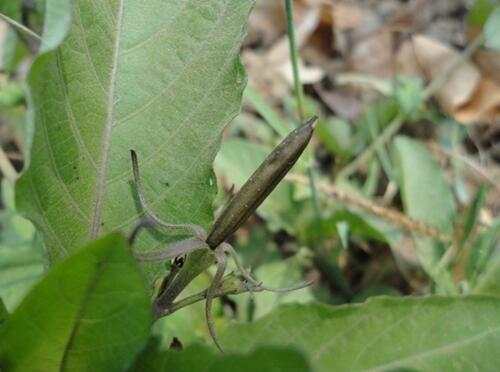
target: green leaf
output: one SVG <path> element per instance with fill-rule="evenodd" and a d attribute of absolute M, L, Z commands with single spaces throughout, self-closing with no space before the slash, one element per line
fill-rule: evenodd
<path fill-rule="evenodd" d="M 394 141 L 394 147 L 404 209 L 406 213 L 417 221 L 425 223 L 438 229 L 443 233 L 451 235 L 453 231 L 453 224 L 456 212 L 452 190 L 439 166 L 434 160 L 430 152 L 421 144 L 407 137 L 399 136 Z M 415 242 L 419 258 L 424 268 L 437 284 L 439 292 L 452 293 L 454 289 L 450 274 L 439 268 L 439 263 L 445 248 L 441 243 L 428 238 L 415 237 Z"/>
<path fill-rule="evenodd" d="M 24 89 L 21 84 L 14 82 L 9 82 L 0 86 L 0 108 L 4 109 L 10 107 L 16 106 L 24 102 Z"/>
<path fill-rule="evenodd" d="M 67 34 L 70 27 L 71 15 L 71 0 L 45 0 L 45 13 L 42 37 L 42 43 L 40 47 L 40 53 L 42 53 L 54 49 L 63 41 Z"/>
<path fill-rule="evenodd" d="M 484 27 L 485 42 L 485 46 L 491 49 L 500 49 L 500 7 L 499 5 L 492 13 L 488 18 Z"/>
<path fill-rule="evenodd" d="M 500 295 L 500 266 L 499 257 L 500 252 L 499 248 L 500 240 L 500 220 L 496 220 L 477 240 L 472 248 L 466 272 L 468 280 L 474 285 L 479 276 L 481 276 L 477 291 L 480 293 L 491 294 L 496 291 L 496 295 Z M 495 249 L 497 254 L 495 258 Z M 496 288 L 494 291 L 490 288 Z"/>
<path fill-rule="evenodd" d="M 29 79 L 35 112 L 35 132 L 30 165 L 17 184 L 19 208 L 43 231 L 51 261 L 59 260 L 90 240 L 114 230 L 129 231 L 137 223 L 142 213 L 133 183 L 129 151 L 132 147 L 138 154 L 146 197 L 157 213 L 167 221 L 195 223 L 207 227 L 212 219 L 211 203 L 216 189 L 212 166 L 222 129 L 239 110 L 241 95 L 246 79 L 238 54 L 252 0 L 216 0 L 208 2 L 193 0 L 110 1 L 100 2 L 80 0 L 72 2 L 72 21 L 68 35 L 57 49 L 41 55 L 32 66 Z M 140 235 L 136 248 L 153 250 L 168 239 L 166 235 L 150 231 Z"/>
<path fill-rule="evenodd" d="M 398 76 L 397 83 L 394 93 L 394 95 L 398 102 L 401 110 L 409 120 L 414 121 L 418 119 L 422 105 L 423 99 L 423 91 L 422 80 L 418 78 L 409 78 L 402 76 Z"/>
<path fill-rule="evenodd" d="M 350 230 L 349 228 L 349 224 L 345 222 L 337 222 L 336 224 L 336 228 L 341 244 L 344 249 L 348 249 L 349 245 L 349 234 Z"/>
<path fill-rule="evenodd" d="M 500 297 L 500 254 L 498 251 L 497 253 L 490 262 L 483 273 L 479 277 L 477 283 L 474 289 L 474 293 Z"/>
<path fill-rule="evenodd" d="M 334 117 L 326 121 L 320 121 L 316 129 L 316 132 L 321 141 L 328 149 L 333 154 L 339 156 L 344 161 L 348 159 L 352 156 L 353 150 L 351 141 L 352 133 L 351 127 L 349 123 L 339 118 Z"/>
<path fill-rule="evenodd" d="M 495 6 L 500 5 L 500 0 L 476 0 L 473 5 L 469 12 L 467 21 L 469 25 L 478 28 L 482 28 L 489 16 L 495 8 Z"/>
<path fill-rule="evenodd" d="M 394 142 L 397 160 L 398 160 L 398 169 L 404 207 L 409 216 L 417 220 L 431 225 L 448 234 L 453 233 L 453 223 L 456 211 L 451 188 L 438 164 L 434 160 L 429 150 L 417 142 L 407 137 L 398 136 Z"/>
<path fill-rule="evenodd" d="M 470 204 L 465 215 L 463 231 L 462 235 L 460 238 L 460 244 L 464 244 L 470 238 L 478 219 L 479 214 L 485 202 L 489 187 L 485 185 L 481 185 L 474 198 Z"/>
<path fill-rule="evenodd" d="M 0 334 L 0 369 L 12 371 L 24 371 L 36 369 L 46 371 L 56 370 L 123 371 L 148 341 L 151 319 L 151 308 L 144 281 L 132 256 L 129 245 L 123 236 L 115 233 L 93 242 L 53 268 L 42 281 L 38 283 L 4 325 Z"/>
<path fill-rule="evenodd" d="M 304 372 L 311 371 L 309 364 L 305 358 L 297 351 L 278 347 L 268 348 L 259 348 L 249 353 L 244 354 L 228 353 L 222 354 L 211 351 L 205 347 L 198 345 L 192 345 L 181 351 L 176 350 L 162 351 L 157 350 L 154 341 L 140 356 L 133 367 L 130 371 L 145 372 L 159 372 L 163 371 L 188 372 L 196 371 L 213 372 L 232 372 L 236 370 L 243 372 L 252 372 L 256 371 L 277 372 L 287 371 L 294 372 Z"/>
<path fill-rule="evenodd" d="M 421 371 L 464 370 L 495 370 L 498 365 L 498 344 L 500 340 L 500 299 L 484 297 L 430 297 L 426 298 L 404 298 L 400 299 L 380 298 L 373 299 L 363 304 L 334 307 L 318 304 L 284 306 L 253 324 L 241 324 L 230 327 L 222 336 L 222 343 L 229 352 L 250 350 L 257 345 L 296 347 L 305 353 L 316 371 L 358 371 L 362 370 L 393 371 L 409 368 Z"/>

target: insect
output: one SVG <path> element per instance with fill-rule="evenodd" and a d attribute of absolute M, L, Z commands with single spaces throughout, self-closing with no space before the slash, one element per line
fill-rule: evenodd
<path fill-rule="evenodd" d="M 267 157 L 242 187 L 229 202 L 217 219 L 208 233 L 201 226 L 193 224 L 174 224 L 164 221 L 150 208 L 145 197 L 141 181 L 137 156 L 134 150 L 131 150 L 133 173 L 140 204 L 153 223 L 159 226 L 170 229 L 182 229 L 191 230 L 194 236 L 171 244 L 160 250 L 149 252 L 134 252 L 135 258 L 142 261 L 160 261 L 176 257 L 171 272 L 162 285 L 162 289 L 156 301 L 162 304 L 162 298 L 167 295 L 172 281 L 182 268 L 183 257 L 193 251 L 206 249 L 214 256 L 217 267 L 213 280 L 205 294 L 206 299 L 205 312 L 209 332 L 219 350 L 223 351 L 215 330 L 211 314 L 212 302 L 218 288 L 222 282 L 226 268 L 227 254 L 233 259 L 239 272 L 246 282 L 249 291 L 258 290 L 285 292 L 303 288 L 312 284 L 310 282 L 287 288 L 270 288 L 255 279 L 244 269 L 234 248 L 225 241 L 239 228 L 275 188 L 298 159 L 310 140 L 318 118 L 315 116 L 291 132 Z"/>

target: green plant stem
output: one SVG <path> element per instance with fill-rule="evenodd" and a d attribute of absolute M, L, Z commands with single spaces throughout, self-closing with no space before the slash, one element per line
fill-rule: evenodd
<path fill-rule="evenodd" d="M 301 122 L 303 122 L 305 117 L 304 104 L 304 98 L 303 87 L 300 80 L 298 61 L 298 53 L 295 34 L 293 5 L 292 0 L 285 0 L 285 4 L 287 21 L 287 30 L 289 43 L 290 54 L 292 65 L 295 93 L 296 94 L 299 117 Z M 310 161 L 308 167 L 309 185 L 311 190 L 311 194 L 313 206 L 318 228 L 318 232 L 321 228 L 322 217 L 320 211 L 315 183 L 314 170 L 314 158 L 311 152 Z"/>
<path fill-rule="evenodd" d="M 287 23 L 287 30 L 289 42 L 290 54 L 292 65 L 294 84 L 295 92 L 297 100 L 298 110 L 300 121 L 301 122 L 305 121 L 304 102 L 304 97 L 303 88 L 300 80 L 298 64 L 298 53 L 296 43 L 294 24 L 294 16 L 292 0 L 285 0 L 286 15 Z"/>
<path fill-rule="evenodd" d="M 399 113 L 386 128 L 377 139 L 358 156 L 352 162 L 347 165 L 338 173 L 337 177 L 342 178 L 347 178 L 355 172 L 360 166 L 368 161 L 372 156 L 376 149 L 383 145 L 387 142 L 398 132 L 405 122 L 405 118 L 403 114 Z M 463 51 L 449 66 L 442 74 L 429 83 L 423 92 L 423 101 L 425 101 L 432 97 L 453 74 L 461 65 L 467 61 L 476 50 L 481 46 L 484 41 L 484 36 L 481 32 Z"/>
<path fill-rule="evenodd" d="M 2 19 L 6 22 L 16 30 L 28 36 L 33 39 L 38 40 L 36 41 L 41 41 L 41 37 L 37 34 L 20 23 L 9 17 L 1 13 L 0 14 L 0 19 Z"/>
<path fill-rule="evenodd" d="M 154 303 L 154 312 L 155 320 L 170 313 L 172 305 L 177 297 L 187 286 L 191 281 L 210 267 L 214 261 L 214 256 L 209 252 L 204 250 L 191 253 L 187 258 L 182 269 L 169 285 L 168 290 L 161 293 Z"/>

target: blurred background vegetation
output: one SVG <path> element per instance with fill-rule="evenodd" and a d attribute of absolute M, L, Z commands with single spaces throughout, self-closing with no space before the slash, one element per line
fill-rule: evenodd
<path fill-rule="evenodd" d="M 499 45 L 500 25 L 499 0 L 437 0 L 359 0 L 353 1 L 295 0 L 295 40 L 299 52 L 298 69 L 305 96 L 297 101 L 288 42 L 285 6 L 281 0 L 257 0 L 249 20 L 247 37 L 242 48 L 242 60 L 249 77 L 241 114 L 228 126 L 214 167 L 221 187 L 213 209 L 223 206 L 234 189 L 238 189 L 281 138 L 298 124 L 301 116 L 320 115 L 320 121 L 311 145 L 286 180 L 276 189 L 249 222 L 232 237 L 236 249 L 258 278 L 270 286 L 286 286 L 308 279 L 317 279 L 315 287 L 291 293 L 260 293 L 255 296 L 237 296 L 218 300 L 217 327 L 222 327 L 231 319 L 256 320 L 282 303 L 316 300 L 331 304 L 358 303 L 378 294 L 388 296 L 478 293 L 500 295 L 499 217 L 500 167 L 500 58 Z M 38 47 L 32 39 L 0 22 L 0 168 L 1 172 L 0 295 L 10 312 L 43 274 L 46 264 L 42 238 L 30 223 L 15 212 L 13 184 L 25 161 L 24 154 L 31 137 L 26 125 L 25 77 Z M 168 341 L 173 334 L 186 342 L 207 336 L 202 304 L 195 304 L 158 323 L 157 330 Z M 40 34 L 43 17 L 43 1 L 0 0 L 0 12 Z M 198 278 L 188 290 L 194 292 L 208 287 L 209 275 Z"/>

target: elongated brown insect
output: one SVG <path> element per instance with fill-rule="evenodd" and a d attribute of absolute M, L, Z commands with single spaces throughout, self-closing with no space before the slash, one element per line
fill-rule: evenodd
<path fill-rule="evenodd" d="M 206 239 L 207 244 L 213 249 L 220 245 L 224 241 L 241 226 L 275 188 L 296 162 L 306 147 L 312 135 L 318 118 L 315 116 L 291 132 L 267 157 L 227 205 L 215 222 Z"/>
<path fill-rule="evenodd" d="M 217 263 L 217 272 L 211 285 L 206 291 L 206 314 L 209 331 L 217 347 L 222 351 L 222 347 L 217 338 L 211 315 L 211 304 L 217 288 L 223 280 L 226 264 L 226 253 L 232 257 L 242 277 L 255 289 L 281 292 L 294 290 L 309 286 L 310 282 L 287 288 L 272 288 L 264 286 L 256 280 L 243 268 L 233 247 L 224 241 L 241 226 L 275 188 L 298 159 L 307 145 L 311 137 L 318 118 L 315 116 L 292 132 L 271 152 L 234 197 L 229 202 L 215 222 L 208 235 L 202 227 L 194 224 L 173 224 L 163 221 L 149 206 L 143 192 L 136 152 L 131 150 L 132 163 L 135 182 L 140 202 L 144 210 L 157 225 L 169 228 L 180 228 L 192 230 L 196 237 L 190 238 L 176 242 L 161 250 L 143 253 L 134 252 L 134 256 L 139 260 L 148 261 L 164 260 L 173 257 L 186 254 L 201 249 L 207 249 L 213 252 Z M 183 288 L 177 288 L 175 293 L 169 293 L 174 286 L 170 285 L 161 293 L 155 302 L 157 312 L 168 313 L 168 309 L 172 302 Z M 169 274 L 169 284 L 176 279 Z"/>

